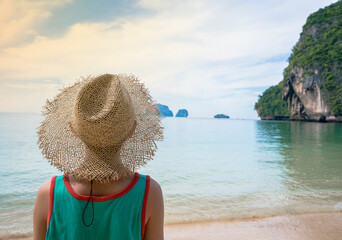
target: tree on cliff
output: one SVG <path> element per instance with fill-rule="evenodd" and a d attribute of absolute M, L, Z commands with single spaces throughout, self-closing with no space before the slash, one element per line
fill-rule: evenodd
<path fill-rule="evenodd" d="M 279 84 L 275 86 L 271 86 L 271 87 L 264 91 L 262 95 L 259 95 L 259 99 L 258 100 L 255 104 L 254 108 L 262 118 L 268 116 L 274 117 L 275 116 L 286 116 L 290 115 L 288 108 L 287 102 L 285 102 L 282 98 L 283 93 L 284 89 L 284 85 L 282 81 Z"/>

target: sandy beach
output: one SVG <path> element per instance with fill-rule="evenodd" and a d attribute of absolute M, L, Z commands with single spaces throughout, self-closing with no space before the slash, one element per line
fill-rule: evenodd
<path fill-rule="evenodd" d="M 185 240 L 211 239 L 220 240 L 226 239 L 233 240 L 248 240 L 246 239 L 260 240 L 338 240 L 342 239 L 342 212 L 336 212 L 332 213 L 314 213 L 294 215 L 278 216 L 264 218 L 229 221 L 218 221 L 198 223 L 181 224 L 165 225 L 165 240 L 174 240 L 178 239 Z M 32 237 L 27 237 L 25 238 L 14 238 L 17 240 L 32 240 Z"/>
<path fill-rule="evenodd" d="M 335 213 L 321 213 L 294 215 L 280 216 L 271 217 L 238 221 L 224 221 L 192 224 L 174 225 L 167 226 L 165 229 L 165 235 L 167 240 L 184 239 L 184 240 L 207 239 L 224 240 L 222 239 L 237 240 L 245 240 L 249 239 L 258 240 L 315 240 L 338 240 L 342 239 L 342 212 Z"/>

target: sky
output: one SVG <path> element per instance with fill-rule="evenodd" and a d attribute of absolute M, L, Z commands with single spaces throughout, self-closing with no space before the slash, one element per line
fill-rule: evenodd
<path fill-rule="evenodd" d="M 174 114 L 180 109 L 186 108 L 189 112 L 189 118 L 212 117 L 218 113 L 228 114 L 231 118 L 257 119 L 257 114 L 254 110 L 254 104 L 263 91 L 281 81 L 284 68 L 288 65 L 287 60 L 307 18 L 310 14 L 337 1 L 321 0 L 157 0 L 100 0 L 0 0 L 0 112 L 40 112 L 47 99 L 52 99 L 63 88 L 71 85 L 82 76 L 97 75 L 105 73 L 122 73 L 133 74 L 141 79 L 157 103 L 168 105 Z"/>

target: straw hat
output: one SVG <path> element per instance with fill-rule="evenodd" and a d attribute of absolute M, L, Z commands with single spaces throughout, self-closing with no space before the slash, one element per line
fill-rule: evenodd
<path fill-rule="evenodd" d="M 161 141 L 163 137 L 160 114 L 148 91 L 138 79 L 131 75 L 119 75 L 105 74 L 99 76 L 82 78 L 72 86 L 65 88 L 51 101 L 47 100 L 43 113 L 45 118 L 38 129 L 38 144 L 45 158 L 60 171 L 70 174 L 77 178 L 104 182 L 118 179 L 136 170 L 152 159 L 157 148 L 155 141 Z"/>

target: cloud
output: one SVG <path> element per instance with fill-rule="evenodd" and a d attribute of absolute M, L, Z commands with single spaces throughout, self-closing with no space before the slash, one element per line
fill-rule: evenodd
<path fill-rule="evenodd" d="M 71 1 L 69 0 L 59 0 L 39 1 L 17 0 L 1 0 L 0 3 L 0 48 L 14 46 L 24 40 L 37 34 L 36 29 L 41 23 L 48 19 L 51 15 L 50 11 L 54 8 L 62 6 Z"/>
<path fill-rule="evenodd" d="M 213 112 L 221 112 L 222 107 L 228 113 L 233 111 L 237 116 L 254 117 L 253 105 L 257 97 L 256 90 L 275 84 L 281 80 L 283 68 L 288 64 L 284 61 L 284 56 L 288 56 L 291 48 L 298 39 L 301 27 L 310 13 L 327 4 L 324 0 L 306 1 L 251 1 L 185 0 L 179 1 L 143 0 L 136 3 L 136 7 L 143 8 L 145 12 L 115 19 L 107 22 L 84 22 L 71 25 L 62 37 L 52 38 L 36 33 L 31 43 L 20 46 L 3 48 L 0 54 L 0 78 L 3 83 L 16 85 L 17 79 L 26 79 L 28 84 L 43 87 L 34 79 L 59 79 L 61 84 L 54 82 L 42 92 L 39 98 L 52 98 L 60 85 L 68 85 L 81 75 L 108 73 L 133 73 L 142 78 L 157 100 L 176 108 L 188 107 L 191 116 L 211 116 Z M 36 112 L 41 106 L 36 103 L 29 108 Z M 23 107 L 14 105 L 18 111 Z M 6 109 L 5 105 L 0 106 L 0 110 Z"/>

